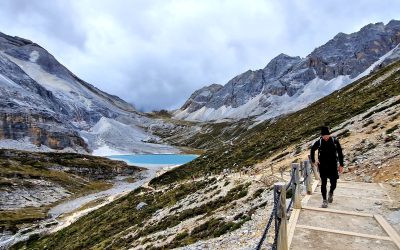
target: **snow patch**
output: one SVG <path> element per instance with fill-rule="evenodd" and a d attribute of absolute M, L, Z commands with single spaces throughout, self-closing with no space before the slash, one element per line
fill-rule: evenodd
<path fill-rule="evenodd" d="M 387 58 L 392 55 L 395 50 L 399 48 L 400 44 L 397 45 L 397 46 L 387 53 L 379 58 L 378 60 L 369 67 L 363 72 L 354 78 L 353 77 L 353 81 L 355 81 L 363 77 L 368 75 L 380 64 Z"/>
<path fill-rule="evenodd" d="M 94 155 L 113 155 L 137 153 L 147 153 L 151 154 L 166 153 L 179 153 L 180 151 L 176 148 L 168 145 L 151 143 L 147 143 L 148 140 L 154 141 L 158 141 L 161 139 L 155 136 L 154 136 L 140 128 L 134 125 L 128 125 L 106 117 L 102 117 L 89 131 L 80 131 L 80 136 L 86 139 L 90 149 L 92 149 Z"/>
<path fill-rule="evenodd" d="M 34 51 L 31 52 L 30 55 L 29 61 L 35 63 L 38 59 L 40 55 L 39 56 L 39 52 L 34 50 Z"/>
<path fill-rule="evenodd" d="M 122 155 L 127 154 L 126 152 L 122 152 L 115 150 L 111 148 L 107 145 L 104 145 L 100 147 L 94 150 L 93 149 L 92 155 L 97 156 L 103 156 L 118 155 Z"/>
<path fill-rule="evenodd" d="M 342 88 L 351 83 L 369 74 L 380 64 L 386 59 L 390 57 L 396 50 L 400 48 L 400 44 L 382 56 L 363 72 L 354 78 L 352 78 L 348 75 L 341 75 L 333 79 L 327 81 L 317 77 L 305 84 L 304 87 L 298 86 L 296 87 L 300 87 L 299 91 L 291 97 L 286 94 L 282 96 L 272 95 L 269 94 L 265 95 L 261 93 L 244 104 L 238 107 L 234 108 L 230 106 L 222 106 L 217 109 L 204 106 L 200 109 L 193 112 L 189 112 L 188 109 L 184 110 L 177 110 L 174 114 L 174 119 L 182 119 L 192 121 L 214 121 L 218 122 L 228 118 L 229 119 L 239 119 L 254 116 L 258 116 L 255 121 L 261 121 L 281 115 L 296 111 L 301 109 L 323 97 L 328 95 L 337 90 Z"/>
<path fill-rule="evenodd" d="M 191 121 L 197 121 L 201 120 L 206 121 L 219 121 L 224 118 L 233 119 L 239 119 L 244 117 L 258 115 L 262 113 L 264 109 L 260 105 L 260 101 L 264 96 L 261 92 L 260 94 L 251 99 L 243 105 L 235 108 L 231 106 L 222 106 L 217 109 L 204 107 L 194 112 L 190 113 L 185 110 L 178 110 L 173 116 L 178 119 L 183 119 Z"/>
<path fill-rule="evenodd" d="M 300 91 L 294 96 L 290 97 L 286 94 L 282 96 L 270 96 L 269 99 L 272 104 L 268 109 L 267 112 L 257 118 L 256 120 L 261 121 L 278 116 L 278 115 L 285 114 L 299 110 L 307 106 L 317 100 L 323 97 L 328 95 L 352 82 L 352 79 L 347 75 L 345 76 L 338 76 L 338 77 L 328 81 L 318 78 L 318 77 L 312 80 Z"/>
<path fill-rule="evenodd" d="M 41 68 L 41 66 L 31 61 L 30 62 L 26 61 L 20 60 L 11 56 L 7 57 L 22 68 L 31 78 L 44 87 L 49 90 L 56 93 L 68 93 L 72 91 L 71 84 L 68 82 L 54 75 L 48 73 Z M 38 51 L 32 51 L 30 60 L 32 57 L 32 53 L 36 52 Z"/>

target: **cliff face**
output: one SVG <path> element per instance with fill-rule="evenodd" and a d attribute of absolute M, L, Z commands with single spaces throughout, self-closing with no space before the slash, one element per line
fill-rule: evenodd
<path fill-rule="evenodd" d="M 44 113 L 38 114 L 14 113 L 0 113 L 0 139 L 5 139 L 20 140 L 26 137 L 31 138 L 31 142 L 35 145 L 39 147 L 42 145 L 46 145 L 50 148 L 60 150 L 66 148 L 71 148 L 80 147 L 87 150 L 87 145 L 77 132 L 71 129 L 67 129 L 61 122 L 56 120 L 55 118 Z"/>
<path fill-rule="evenodd" d="M 59 62 L 48 51 L 29 40 L 17 37 L 13 37 L 0 33 L 0 139 L 22 140 L 37 146 L 43 145 L 56 150 L 70 148 L 80 152 L 84 151 L 91 152 L 99 148 L 110 148 L 128 153 L 141 152 L 142 147 L 147 149 L 146 153 L 168 152 L 176 152 L 175 148 L 162 145 L 156 145 L 143 142 L 144 138 L 150 138 L 154 141 L 161 141 L 146 130 L 151 124 L 164 122 L 151 119 L 136 111 L 132 105 L 115 96 L 106 93 L 77 77 Z M 125 127 L 127 131 L 134 130 L 137 138 L 121 143 L 114 138 L 103 139 L 101 134 L 93 133 L 92 128 L 102 124 L 102 118 L 112 121 L 119 127 Z M 101 132 L 105 135 L 114 128 L 107 125 Z"/>
<path fill-rule="evenodd" d="M 208 99 L 201 102 L 188 102 L 173 114 L 175 118 L 197 121 L 209 121 L 227 119 L 238 120 L 246 117 L 257 116 L 259 120 L 263 120 L 300 109 L 326 95 L 350 83 L 356 79 L 367 74 L 376 67 L 395 61 L 400 58 L 397 47 L 400 42 L 400 21 L 393 20 L 387 24 L 379 23 L 367 25 L 357 32 L 350 34 L 340 33 L 325 44 L 317 48 L 305 58 L 293 57 L 284 54 L 280 54 L 269 62 L 265 68 L 254 71 L 250 70 L 235 77 L 223 86 L 214 91 Z M 198 90 L 191 95 L 190 100 L 195 100 L 203 94 Z"/>

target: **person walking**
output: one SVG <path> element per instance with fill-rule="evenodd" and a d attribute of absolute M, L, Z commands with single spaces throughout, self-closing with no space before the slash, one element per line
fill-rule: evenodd
<path fill-rule="evenodd" d="M 321 191 L 323 200 L 322 205 L 323 208 L 327 208 L 329 203 L 333 203 L 333 194 L 337 184 L 337 179 L 339 179 L 339 173 L 343 173 L 343 154 L 341 146 L 337 138 L 330 135 L 329 127 L 321 127 L 321 137 L 312 146 L 310 155 L 312 163 L 318 167 L 321 179 Z M 327 200 L 327 182 L 328 178 L 330 181 L 330 189 L 329 194 Z M 314 155 L 316 150 L 318 150 L 318 159 L 315 159 Z M 339 170 L 337 165 L 339 160 Z"/>

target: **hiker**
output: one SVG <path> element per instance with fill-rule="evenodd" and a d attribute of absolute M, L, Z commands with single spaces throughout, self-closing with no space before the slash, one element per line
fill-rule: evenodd
<path fill-rule="evenodd" d="M 320 139 L 316 141 L 313 145 L 311 149 L 311 159 L 312 163 L 318 167 L 320 173 L 321 181 L 321 191 L 323 199 L 322 207 L 327 209 L 329 203 L 333 203 L 333 193 L 336 187 L 339 176 L 338 172 L 337 163 L 339 160 L 339 172 L 342 173 L 343 171 L 343 155 L 341 146 L 337 138 L 330 135 L 329 127 L 321 127 L 321 135 Z M 329 194 L 327 200 L 327 179 L 331 180 L 330 181 L 330 189 Z M 314 156 L 314 152 L 318 149 L 318 159 L 316 160 Z"/>

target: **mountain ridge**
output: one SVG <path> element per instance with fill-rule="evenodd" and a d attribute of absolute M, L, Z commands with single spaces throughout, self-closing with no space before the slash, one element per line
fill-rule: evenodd
<path fill-rule="evenodd" d="M 153 119 L 135 110 L 133 106 L 115 95 L 111 95 L 84 81 L 70 71 L 45 49 L 29 40 L 0 33 L 0 91 L 2 95 L 0 99 L 0 139 L 23 140 L 28 137 L 30 142 L 38 147 L 45 145 L 51 150 L 63 150 L 87 153 L 100 147 L 107 148 L 117 143 L 109 139 L 105 142 L 101 140 L 101 135 L 93 135 L 89 139 L 84 137 L 103 117 L 115 120 L 118 128 L 127 125 L 141 135 L 137 138 L 149 137 L 149 141 L 161 143 L 160 138 L 147 131 L 150 124 L 158 124 L 162 126 L 165 122 L 159 119 Z M 146 147 L 147 143 L 139 139 L 119 146 L 119 152 L 125 153 L 141 152 L 141 146 Z M 174 147 L 163 145 L 152 145 L 149 152 L 178 152 Z M 97 138 L 94 142 L 91 138 Z"/>
<path fill-rule="evenodd" d="M 316 99 L 295 100 L 301 95 L 301 91 L 312 81 L 319 81 L 323 84 L 329 82 L 339 85 L 334 90 L 350 83 L 359 75 L 363 73 L 367 68 L 396 47 L 400 42 L 400 21 L 392 20 L 386 26 L 382 23 L 368 24 L 357 32 L 349 34 L 340 33 L 323 45 L 316 48 L 305 58 L 288 56 L 282 53 L 271 60 L 263 69 L 247 71 L 234 77 L 220 89 L 207 96 L 208 102 L 200 104 L 190 104 L 190 100 L 196 100 L 196 90 L 184 105 L 173 113 L 173 118 L 194 121 L 220 121 L 226 119 L 235 120 L 257 116 L 260 121 L 285 113 L 281 111 L 273 114 L 273 110 L 289 101 L 294 100 L 296 106 L 303 101 L 306 106 Z M 319 99 L 331 92 L 321 92 L 315 98 Z"/>

